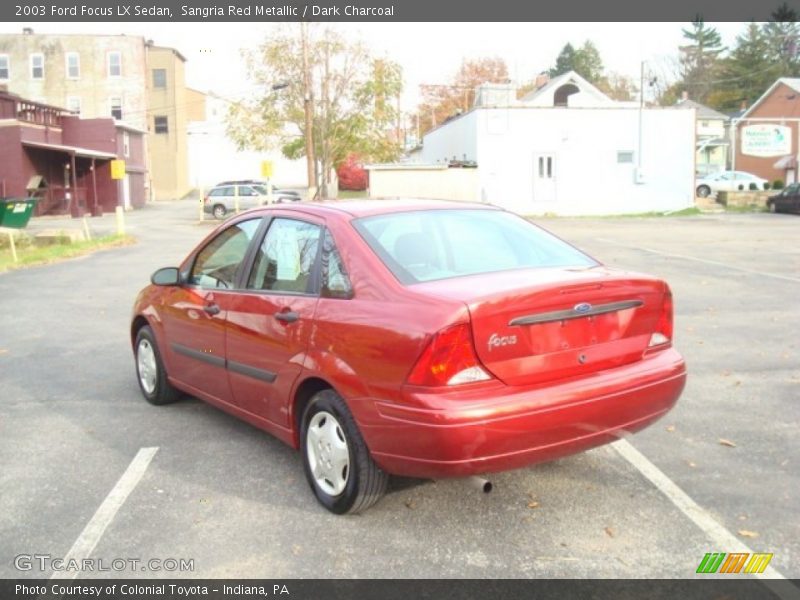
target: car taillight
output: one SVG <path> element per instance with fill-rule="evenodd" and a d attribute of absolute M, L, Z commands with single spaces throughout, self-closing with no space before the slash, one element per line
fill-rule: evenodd
<path fill-rule="evenodd" d="M 670 343 L 673 336 L 673 300 L 671 290 L 666 286 L 663 298 L 661 312 L 655 330 L 651 336 L 648 346 L 651 347 Z"/>
<path fill-rule="evenodd" d="M 210 196 L 205 196 L 203 200 L 204 205 L 205 204 L 208 204 L 210 200 L 209 197 Z"/>
<path fill-rule="evenodd" d="M 412 385 L 429 386 L 449 386 L 488 380 L 492 377 L 482 368 L 475 351 L 470 326 L 467 322 L 443 329 L 434 335 L 412 369 L 408 377 L 407 382 Z"/>

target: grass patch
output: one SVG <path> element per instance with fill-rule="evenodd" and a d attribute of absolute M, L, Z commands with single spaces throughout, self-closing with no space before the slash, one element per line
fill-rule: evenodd
<path fill-rule="evenodd" d="M 14 263 L 11 251 L 7 244 L 0 252 L 0 273 L 8 270 L 53 263 L 88 254 L 100 250 L 130 245 L 136 242 L 135 237 L 128 235 L 110 235 L 91 240 L 72 243 L 62 243 L 43 246 L 26 246 L 17 248 L 19 262 Z"/>
<path fill-rule="evenodd" d="M 725 212 L 730 213 L 757 213 L 768 212 L 768 208 L 764 207 L 752 205 L 748 205 L 746 206 L 725 206 Z"/>
<path fill-rule="evenodd" d="M 367 198 L 367 190 L 360 191 L 346 190 L 339 190 L 338 195 L 338 199 L 363 199 Z"/>

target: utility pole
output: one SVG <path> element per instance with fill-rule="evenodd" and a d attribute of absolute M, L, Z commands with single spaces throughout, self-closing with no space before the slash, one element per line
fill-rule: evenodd
<path fill-rule="evenodd" d="M 313 199 L 316 193 L 317 186 L 313 131 L 314 110 L 313 101 L 313 92 L 311 70 L 309 62 L 308 41 L 308 24 L 305 22 L 301 22 L 301 36 L 304 89 L 305 137 L 307 168 L 308 192 L 308 200 Z"/>
<path fill-rule="evenodd" d="M 644 74 L 645 66 L 645 62 L 642 60 L 640 70 L 640 98 L 638 118 L 638 147 L 637 154 L 637 164 L 636 183 L 641 182 L 642 174 L 642 157 L 643 135 L 643 119 L 644 97 L 645 90 L 644 86 L 645 80 Z"/>

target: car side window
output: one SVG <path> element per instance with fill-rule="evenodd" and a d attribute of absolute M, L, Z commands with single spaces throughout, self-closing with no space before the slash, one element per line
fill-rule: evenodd
<path fill-rule="evenodd" d="M 311 293 L 311 277 L 318 253 L 321 229 L 318 225 L 293 219 L 283 218 L 276 218 L 272 222 L 257 253 L 248 283 L 248 289 L 303 293 Z"/>
<path fill-rule="evenodd" d="M 330 231 L 326 230 L 323 243 L 323 251 L 321 261 L 323 295 L 330 297 L 350 297 L 352 293 L 352 286 L 347 271 L 340 254 L 336 246 Z"/>
<path fill-rule="evenodd" d="M 216 288 L 231 289 L 235 286 L 236 276 L 243 262 L 249 246 L 261 222 L 261 217 L 240 222 L 225 229 L 209 242 L 197 255 L 189 277 L 189 283 L 204 288 Z"/>
<path fill-rule="evenodd" d="M 252 188 L 248 186 L 238 186 L 239 195 L 242 196 L 254 196 L 258 195 L 256 191 Z"/>

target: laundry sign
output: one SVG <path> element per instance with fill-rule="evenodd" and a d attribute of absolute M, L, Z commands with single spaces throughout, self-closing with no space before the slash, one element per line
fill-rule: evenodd
<path fill-rule="evenodd" d="M 792 133 L 791 128 L 783 125 L 765 124 L 747 125 L 741 129 L 741 152 L 745 155 L 763 157 L 783 156 L 792 152 Z"/>

